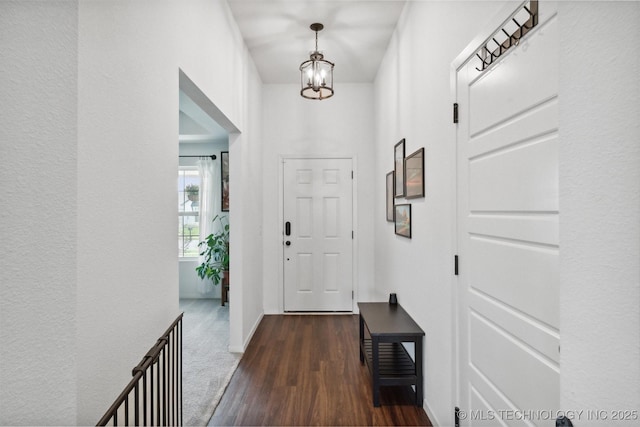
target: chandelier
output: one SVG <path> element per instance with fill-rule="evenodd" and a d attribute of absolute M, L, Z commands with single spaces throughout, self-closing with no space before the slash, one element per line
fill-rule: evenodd
<path fill-rule="evenodd" d="M 301 72 L 301 96 L 308 99 L 313 99 L 322 100 L 330 97 L 334 95 L 333 84 L 333 72 L 334 64 L 324 59 L 323 54 L 318 51 L 318 31 L 320 31 L 325 27 L 320 23 L 313 23 L 309 28 L 315 32 L 315 51 L 310 54 L 310 59 L 302 63 L 299 68 Z"/>

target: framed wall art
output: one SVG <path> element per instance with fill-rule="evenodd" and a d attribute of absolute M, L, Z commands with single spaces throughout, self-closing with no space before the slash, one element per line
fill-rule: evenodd
<path fill-rule="evenodd" d="M 386 174 L 386 220 L 392 222 L 394 221 L 395 214 L 394 207 L 394 170 Z"/>
<path fill-rule="evenodd" d="M 221 154 L 221 210 L 225 212 L 229 210 L 229 153 L 224 150 Z"/>
<path fill-rule="evenodd" d="M 411 204 L 400 204 L 395 206 L 395 234 L 399 235 L 404 237 L 411 238 Z"/>
<path fill-rule="evenodd" d="M 405 146 L 405 140 L 403 137 L 394 147 L 394 198 L 403 197 L 405 193 L 404 178 L 404 168 Z"/>
<path fill-rule="evenodd" d="M 424 186 L 424 148 L 421 148 L 405 158 L 404 166 L 405 180 L 405 198 L 408 199 L 424 197 L 425 193 Z"/>

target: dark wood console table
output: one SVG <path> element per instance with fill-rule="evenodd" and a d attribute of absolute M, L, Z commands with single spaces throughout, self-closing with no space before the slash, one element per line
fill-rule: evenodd
<path fill-rule="evenodd" d="M 426 334 L 406 312 L 399 304 L 392 305 L 385 303 L 358 303 L 360 313 L 359 318 L 360 322 L 360 361 L 367 364 L 372 377 L 373 387 L 373 403 L 375 407 L 380 407 L 380 386 L 414 385 L 415 389 L 416 405 L 422 407 L 423 393 L 422 352 L 422 337 Z M 414 342 L 415 356 L 416 363 L 411 358 L 402 342 Z"/>

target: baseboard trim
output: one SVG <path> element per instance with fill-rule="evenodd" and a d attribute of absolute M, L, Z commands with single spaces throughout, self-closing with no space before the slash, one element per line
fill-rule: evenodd
<path fill-rule="evenodd" d="M 298 312 L 294 311 L 287 312 L 267 310 L 263 315 L 349 315 L 360 314 L 356 311 L 344 311 L 328 312 L 320 311 L 322 312 L 306 311 L 302 311 Z"/>
<path fill-rule="evenodd" d="M 352 315 L 355 313 L 351 312 L 342 312 L 344 311 L 336 312 L 318 312 L 308 311 L 304 311 L 302 312 L 285 312 L 281 314 L 286 315 L 337 315 Z"/>
<path fill-rule="evenodd" d="M 264 312 L 259 315 L 251 330 L 243 344 L 241 348 L 239 347 L 234 347 L 230 346 L 229 351 L 233 353 L 244 353 L 249 344 L 259 325 L 264 316 Z"/>
<path fill-rule="evenodd" d="M 423 408 L 428 417 L 432 424 L 432 426 L 436 427 L 442 425 L 436 417 L 433 411 L 428 404 L 427 400 L 425 398 L 423 401 Z"/>

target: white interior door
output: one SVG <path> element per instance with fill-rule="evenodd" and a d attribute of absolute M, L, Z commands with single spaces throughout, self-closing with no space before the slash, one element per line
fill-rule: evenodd
<path fill-rule="evenodd" d="M 459 405 L 464 414 L 461 425 L 550 425 L 544 414 L 526 411 L 558 410 L 560 401 L 559 388 L 559 303 L 558 274 L 559 240 L 558 163 L 558 22 L 551 5 L 540 2 L 540 22 L 517 46 L 513 47 L 484 72 L 479 72 L 481 61 L 473 56 L 456 70 L 456 89 L 460 115 L 457 131 L 458 205 L 458 251 L 459 255 L 458 310 Z"/>
<path fill-rule="evenodd" d="M 352 159 L 286 159 L 283 163 L 284 200 L 283 207 L 285 227 L 283 251 L 284 269 L 284 311 L 352 311 L 353 232 L 352 223 Z"/>

